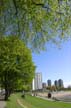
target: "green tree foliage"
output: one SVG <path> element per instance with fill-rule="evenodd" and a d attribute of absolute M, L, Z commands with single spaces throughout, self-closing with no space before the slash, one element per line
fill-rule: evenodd
<path fill-rule="evenodd" d="M 62 39 L 68 38 L 68 33 L 70 33 L 71 25 L 71 0 L 38 0 L 0 0 L 0 33 L 4 35 L 6 34 L 9 35 L 19 35 L 30 48 L 32 48 L 32 47 L 36 49 L 43 49 L 45 44 L 47 41 L 51 41 L 55 43 L 56 43 Z M 70 34 L 69 35 L 70 37 Z"/>
<path fill-rule="evenodd" d="M 0 38 L 0 81 L 1 85 L 5 90 L 5 99 L 8 99 L 8 97 L 12 91 L 19 87 L 19 86 L 23 87 L 21 86 L 26 85 L 28 84 L 29 85 L 31 83 L 34 76 L 35 67 L 33 61 L 32 63 L 32 58 L 30 50 L 27 48 L 23 42 L 23 41 L 16 37 L 12 36 L 8 37 L 4 37 Z"/>

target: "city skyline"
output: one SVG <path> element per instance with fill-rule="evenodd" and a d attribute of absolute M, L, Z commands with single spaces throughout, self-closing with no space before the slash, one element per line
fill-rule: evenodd
<path fill-rule="evenodd" d="M 47 47 L 47 51 L 43 52 L 42 52 L 39 54 L 32 54 L 33 56 L 33 60 L 36 66 L 37 66 L 36 71 L 37 73 L 37 71 L 42 72 L 43 80 L 43 82 L 47 82 L 48 79 L 51 79 L 52 80 L 52 84 L 53 84 L 55 80 L 62 79 L 64 81 L 64 85 L 65 87 L 69 85 L 71 85 L 71 77 L 70 79 L 71 73 L 71 43 L 69 40 L 68 42 L 64 42 L 61 46 L 61 49 L 59 49 L 51 44 L 52 45 L 48 44 Z"/>

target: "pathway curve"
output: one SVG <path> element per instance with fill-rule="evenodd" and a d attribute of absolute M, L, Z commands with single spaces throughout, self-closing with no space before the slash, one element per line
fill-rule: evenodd
<path fill-rule="evenodd" d="M 27 108 L 27 106 L 23 105 L 21 101 L 19 100 L 21 99 L 17 99 L 18 104 L 23 108 Z"/>

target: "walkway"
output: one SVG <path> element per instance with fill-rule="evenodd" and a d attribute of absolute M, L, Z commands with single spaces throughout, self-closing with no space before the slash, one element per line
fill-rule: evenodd
<path fill-rule="evenodd" d="M 39 96 L 35 96 L 37 97 L 45 100 L 52 101 L 56 101 L 51 98 L 48 98 Z"/>
<path fill-rule="evenodd" d="M 0 101 L 0 108 L 7 108 L 5 107 L 6 105 L 5 101 Z"/>
<path fill-rule="evenodd" d="M 5 105 L 6 107 L 6 102 L 4 100 L 4 95 L 1 95 L 0 93 L 0 108 L 6 108 Z"/>

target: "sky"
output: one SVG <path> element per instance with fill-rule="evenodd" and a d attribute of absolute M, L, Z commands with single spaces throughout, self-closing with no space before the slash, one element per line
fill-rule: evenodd
<path fill-rule="evenodd" d="M 51 79 L 53 85 L 54 81 L 55 80 L 62 79 L 64 83 L 64 86 L 67 87 L 69 85 L 71 85 L 71 41 L 66 41 L 68 42 L 64 42 L 61 46 L 61 49 L 60 49 L 56 46 L 52 45 L 48 45 L 47 43 L 47 50 L 40 53 L 41 54 L 34 53 L 33 56 L 33 60 L 36 66 L 37 66 L 36 71 L 37 72 L 41 72 L 42 74 L 42 78 L 43 82 L 47 82 L 48 79 Z"/>

